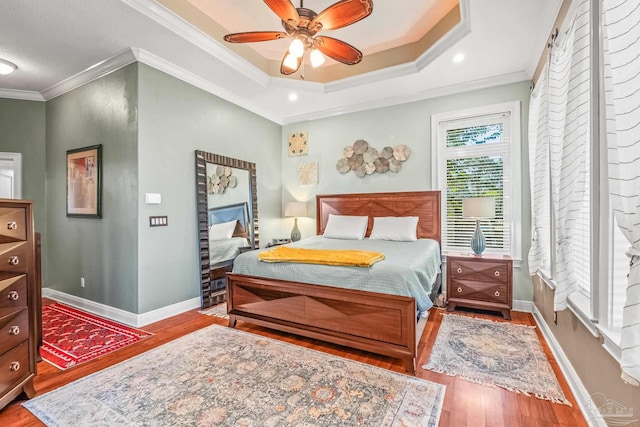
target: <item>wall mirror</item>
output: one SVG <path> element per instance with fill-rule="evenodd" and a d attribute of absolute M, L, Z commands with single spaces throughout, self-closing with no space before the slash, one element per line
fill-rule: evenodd
<path fill-rule="evenodd" d="M 230 270 L 234 259 L 240 252 L 259 247 L 256 168 L 254 163 L 202 151 L 195 151 L 198 228 L 198 237 L 200 256 L 201 306 L 205 308 L 225 300 L 226 280 L 222 282 L 211 279 L 214 271 Z"/>

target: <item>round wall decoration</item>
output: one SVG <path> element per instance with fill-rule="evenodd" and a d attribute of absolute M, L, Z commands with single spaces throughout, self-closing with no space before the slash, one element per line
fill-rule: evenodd
<path fill-rule="evenodd" d="M 410 157 L 411 151 L 407 145 L 401 144 L 394 147 L 385 147 L 379 151 L 375 148 L 370 146 L 365 140 L 357 140 L 350 146 L 345 147 L 343 151 L 343 157 L 337 161 L 336 168 L 341 174 L 345 174 L 352 170 L 359 177 L 363 177 L 374 173 L 398 172 L 401 168 L 403 163 Z"/>

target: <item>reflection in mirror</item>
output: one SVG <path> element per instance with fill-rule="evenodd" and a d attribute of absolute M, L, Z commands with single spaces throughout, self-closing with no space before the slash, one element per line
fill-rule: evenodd
<path fill-rule="evenodd" d="M 196 151 L 196 179 L 198 210 L 202 307 L 208 307 L 226 300 L 226 272 L 231 270 L 234 259 L 240 252 L 258 247 L 258 231 L 256 181 L 256 169 L 254 163 L 244 161 L 201 151 Z"/>

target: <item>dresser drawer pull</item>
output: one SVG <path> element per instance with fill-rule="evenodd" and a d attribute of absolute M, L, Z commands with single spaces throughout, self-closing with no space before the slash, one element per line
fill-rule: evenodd
<path fill-rule="evenodd" d="M 18 228 L 18 226 L 16 222 L 14 221 L 12 221 L 7 223 L 7 228 L 10 230 L 17 230 Z"/>
<path fill-rule="evenodd" d="M 14 372 L 19 370 L 21 365 L 19 361 L 13 361 L 15 362 L 11 362 L 10 367 L 10 371 Z"/>
<path fill-rule="evenodd" d="M 12 335 L 18 335 L 20 334 L 20 330 L 19 326 L 12 326 L 9 331 L 9 334 Z"/>
<path fill-rule="evenodd" d="M 495 271 L 494 274 L 497 278 L 498 277 L 500 276 L 500 272 L 499 271 Z"/>
<path fill-rule="evenodd" d="M 457 273 L 461 274 L 462 272 L 462 267 L 461 269 L 460 267 L 456 269 Z"/>
<path fill-rule="evenodd" d="M 464 290 L 460 287 L 459 287 L 456 289 L 458 293 L 460 293 Z"/>
<path fill-rule="evenodd" d="M 500 292 L 499 291 L 495 291 L 494 294 L 497 298 L 498 297 L 500 296 Z"/>
<path fill-rule="evenodd" d="M 18 256 L 11 256 L 8 261 L 10 265 L 14 265 L 14 266 L 19 264 L 20 260 L 19 260 Z"/>
<path fill-rule="evenodd" d="M 8 293 L 8 299 L 15 301 L 17 301 L 19 298 L 19 294 L 17 291 L 13 290 Z"/>

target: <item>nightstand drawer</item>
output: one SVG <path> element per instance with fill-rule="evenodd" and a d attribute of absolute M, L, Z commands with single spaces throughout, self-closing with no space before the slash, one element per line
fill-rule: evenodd
<path fill-rule="evenodd" d="M 447 297 L 452 298 L 471 299 L 481 301 L 508 304 L 507 284 L 486 285 L 488 283 L 481 282 L 477 282 L 466 280 L 452 280 L 451 285 L 451 294 Z"/>
<path fill-rule="evenodd" d="M 28 305 L 27 282 L 27 274 L 18 275 L 4 274 L 0 273 L 0 308 L 16 308 L 25 307 Z"/>
<path fill-rule="evenodd" d="M 29 329 L 28 308 L 24 307 L 22 310 L 14 312 L 0 318 L 0 355 L 24 341 L 28 340 L 29 336 Z"/>
<path fill-rule="evenodd" d="M 0 390 L 4 391 L 8 390 L 21 380 L 27 377 L 30 373 L 28 346 L 28 341 L 25 342 L 0 356 Z"/>
<path fill-rule="evenodd" d="M 480 262 L 473 260 L 466 260 L 454 259 L 450 261 L 451 263 L 450 270 L 453 280 L 463 278 L 467 280 L 471 280 L 494 283 L 508 283 L 509 277 L 508 267 L 507 263 L 495 262 Z"/>

